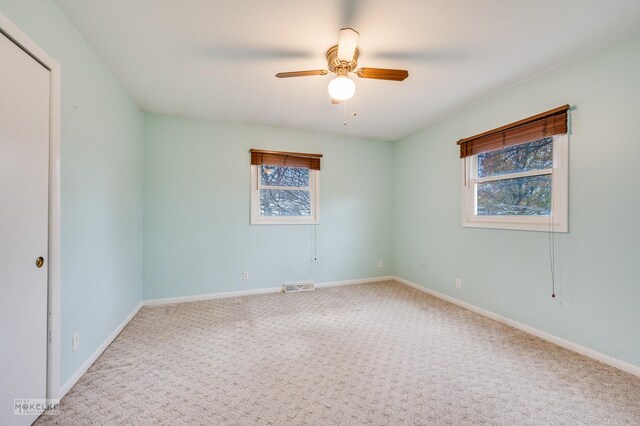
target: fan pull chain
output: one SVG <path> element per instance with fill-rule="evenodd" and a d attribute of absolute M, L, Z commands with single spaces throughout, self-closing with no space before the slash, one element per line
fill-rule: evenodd
<path fill-rule="evenodd" d="M 354 94 L 353 99 L 353 111 L 354 109 L 353 116 L 356 117 L 357 115 L 357 109 L 356 94 Z"/>
<path fill-rule="evenodd" d="M 346 101 L 343 101 L 343 125 L 346 126 L 347 124 L 347 112 Z"/>

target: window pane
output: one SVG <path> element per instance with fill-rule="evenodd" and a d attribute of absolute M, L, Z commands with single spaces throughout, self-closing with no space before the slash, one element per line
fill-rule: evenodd
<path fill-rule="evenodd" d="M 304 190 L 260 190 L 260 207 L 262 216 L 310 216 L 311 212 L 310 191 Z"/>
<path fill-rule="evenodd" d="M 477 184 L 477 215 L 549 215 L 551 207 L 551 175 L 535 176 L 487 182 Z"/>
<path fill-rule="evenodd" d="M 478 154 L 478 177 L 494 176 L 503 174 L 545 169 L 551 168 L 553 156 L 552 150 L 553 146 L 553 138 L 549 137 L 531 142 L 512 146 L 497 150 L 484 153 Z"/>
<path fill-rule="evenodd" d="M 259 169 L 260 171 L 261 185 L 272 186 L 297 187 L 309 187 L 309 168 L 300 168 L 276 166 L 261 165 Z"/>

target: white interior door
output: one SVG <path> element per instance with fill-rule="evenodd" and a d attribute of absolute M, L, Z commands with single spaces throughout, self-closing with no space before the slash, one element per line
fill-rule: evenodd
<path fill-rule="evenodd" d="M 48 186 L 49 166 L 50 72 L 0 32 L 0 425 L 18 425 L 31 424 L 40 414 L 14 415 L 14 399 L 46 399 L 47 357 Z M 36 260 L 43 257 L 43 264 L 38 268 Z"/>

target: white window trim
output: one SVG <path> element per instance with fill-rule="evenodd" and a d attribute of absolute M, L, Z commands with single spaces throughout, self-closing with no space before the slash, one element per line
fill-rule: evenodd
<path fill-rule="evenodd" d="M 552 169 L 530 171 L 526 172 L 510 174 L 507 178 L 531 176 L 552 173 L 552 208 L 550 216 L 519 216 L 511 215 L 477 216 L 476 211 L 476 183 L 500 179 L 504 180 L 505 176 L 483 178 L 477 179 L 472 177 L 477 176 L 477 154 L 462 161 L 462 226 L 467 227 L 554 232 L 568 232 L 568 134 L 553 136 L 553 165 Z"/>
<path fill-rule="evenodd" d="M 310 169 L 309 172 L 309 188 L 311 199 L 311 216 L 271 216 L 265 217 L 260 214 L 260 190 L 258 169 L 259 165 L 251 165 L 251 225 L 298 224 L 319 224 L 319 171 Z M 278 187 L 277 189 L 294 189 L 298 190 L 302 188 L 282 188 Z M 267 189 L 272 187 L 261 187 Z"/>

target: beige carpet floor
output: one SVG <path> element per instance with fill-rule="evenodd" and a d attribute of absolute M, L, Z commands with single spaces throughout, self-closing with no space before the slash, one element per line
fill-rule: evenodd
<path fill-rule="evenodd" d="M 59 415 L 41 417 L 37 424 L 83 425 L 96 424 L 193 424 L 355 425 L 364 424 L 409 425 L 427 424 L 460 425 L 484 424 L 613 425 L 640 424 L 640 379 L 397 283 L 387 282 L 328 288 L 300 294 L 268 294 L 143 308 L 62 401 Z"/>

